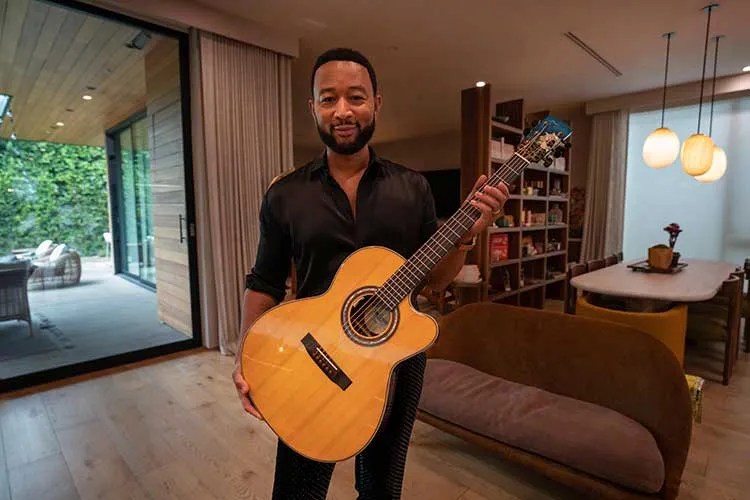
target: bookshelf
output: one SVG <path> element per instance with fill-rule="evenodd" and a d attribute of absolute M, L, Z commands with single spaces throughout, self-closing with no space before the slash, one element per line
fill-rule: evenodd
<path fill-rule="evenodd" d="M 549 167 L 539 164 L 529 165 L 510 186 L 511 196 L 498 220 L 478 237 L 476 246 L 467 257 L 467 263 L 477 265 L 483 280 L 479 292 L 479 300 L 542 308 L 546 299 L 564 300 L 569 243 L 568 230 L 570 195 L 570 148 L 565 155 Z M 548 116 L 546 111 L 525 115 L 522 99 L 492 104 L 491 99 L 491 84 L 483 87 L 474 87 L 463 90 L 461 100 L 461 191 L 463 199 L 467 196 L 479 175 L 491 173 L 509 159 L 522 139 L 524 129 L 532 126 L 533 122 Z"/>

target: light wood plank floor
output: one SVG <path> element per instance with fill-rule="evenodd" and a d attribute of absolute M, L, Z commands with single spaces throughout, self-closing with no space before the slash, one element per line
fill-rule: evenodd
<path fill-rule="evenodd" d="M 232 360 L 213 351 L 197 350 L 57 384 L 7 395 L 0 399 L 0 500 L 87 499 L 205 499 L 270 498 L 276 441 L 266 426 L 243 413 L 230 382 Z M 578 498 L 572 493 L 427 425 L 417 421 L 407 465 L 404 492 L 404 499 L 459 500 Z M 744 352 L 740 357 L 736 374 L 729 388 L 709 382 L 705 396 L 704 422 L 695 426 L 694 440 L 686 469 L 681 499 L 740 499 L 750 488 L 750 361 Z M 328 498 L 338 500 L 357 498 L 353 485 L 353 460 L 337 465 Z"/>

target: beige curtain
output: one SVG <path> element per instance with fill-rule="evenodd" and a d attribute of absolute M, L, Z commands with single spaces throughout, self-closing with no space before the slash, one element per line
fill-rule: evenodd
<path fill-rule="evenodd" d="M 192 108 L 193 112 L 194 164 L 199 269 L 200 275 L 202 333 L 204 345 L 211 348 L 218 347 L 223 354 L 234 354 L 238 346 L 244 278 L 254 263 L 259 237 L 258 214 L 263 194 L 273 178 L 292 167 L 291 58 L 283 55 L 206 32 L 193 30 L 191 34 Z"/>
<path fill-rule="evenodd" d="M 628 112 L 624 110 L 595 114 L 592 120 L 590 147 L 583 228 L 583 238 L 581 254 L 581 262 L 602 257 L 622 250 L 623 234 L 628 125 Z"/>

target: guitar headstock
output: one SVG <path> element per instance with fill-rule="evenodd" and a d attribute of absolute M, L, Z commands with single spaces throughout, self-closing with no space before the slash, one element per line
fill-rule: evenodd
<path fill-rule="evenodd" d="M 517 150 L 518 154 L 531 163 L 537 163 L 542 162 L 547 166 L 551 165 L 553 157 L 561 157 L 571 145 L 569 139 L 572 134 L 572 129 L 562 121 L 551 116 L 548 116 L 534 124 L 536 125 L 526 133 Z"/>

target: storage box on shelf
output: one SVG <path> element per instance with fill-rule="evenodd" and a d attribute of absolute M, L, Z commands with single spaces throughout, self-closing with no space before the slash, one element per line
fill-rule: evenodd
<path fill-rule="evenodd" d="M 477 246 L 467 257 L 467 263 L 477 265 L 483 278 L 481 300 L 536 307 L 542 307 L 546 299 L 563 300 L 565 291 L 565 274 L 567 263 L 570 182 L 570 148 L 564 156 L 556 159 L 550 167 L 539 164 L 531 164 L 509 185 L 511 196 L 494 225 L 478 238 Z M 525 116 L 522 99 L 498 103 L 493 107 L 491 103 L 491 84 L 462 90 L 462 161 L 461 180 L 463 197 L 467 196 L 479 175 L 492 173 L 512 157 L 523 138 L 524 129 L 533 126 L 532 121 L 546 117 L 546 112 Z"/>

